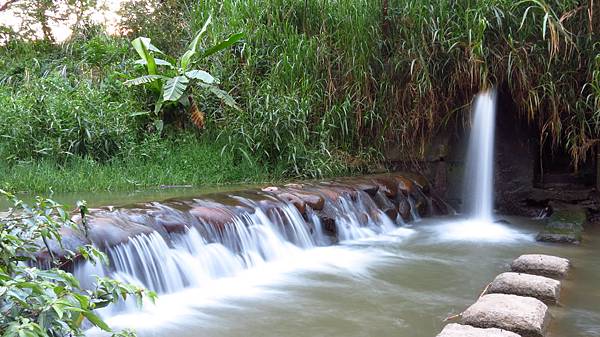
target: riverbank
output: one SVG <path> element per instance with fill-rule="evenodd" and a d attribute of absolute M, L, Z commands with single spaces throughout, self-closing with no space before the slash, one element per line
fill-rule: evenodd
<path fill-rule="evenodd" d="M 176 142 L 163 142 L 160 146 L 148 149 L 147 153 L 136 153 L 130 156 L 121 156 L 105 163 L 75 157 L 62 164 L 52 160 L 38 160 L 13 164 L 0 161 L 0 187 L 10 191 L 47 194 L 51 192 L 65 192 L 130 191 L 158 187 L 187 185 L 195 186 L 270 182 L 280 179 L 280 174 L 246 158 L 238 158 L 230 153 L 221 153 L 221 145 L 185 140 Z"/>

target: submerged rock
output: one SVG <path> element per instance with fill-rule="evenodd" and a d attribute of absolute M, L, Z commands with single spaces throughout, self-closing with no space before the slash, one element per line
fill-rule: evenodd
<path fill-rule="evenodd" d="M 463 325 L 454 323 L 446 325 L 446 326 L 437 337 L 521 337 L 521 336 L 513 332 L 495 328 L 478 328 L 467 325 Z"/>
<path fill-rule="evenodd" d="M 538 299 L 546 303 L 554 303 L 558 302 L 560 291 L 560 282 L 550 278 L 542 276 L 518 273 L 510 272 L 499 274 L 490 285 L 487 291 L 488 294 L 497 293 L 533 297 Z"/>
<path fill-rule="evenodd" d="M 543 337 L 549 322 L 550 317 L 548 311 L 548 307 L 538 299 L 514 295 L 500 294 L 490 294 L 482 297 L 462 314 L 461 323 L 480 328 L 496 328 L 514 332 L 524 337 Z"/>
<path fill-rule="evenodd" d="M 566 277 L 570 267 L 570 261 L 566 259 L 554 256 L 538 254 L 527 254 L 521 256 L 513 261 L 511 265 L 511 270 L 514 272 L 524 273 L 561 279 Z"/>

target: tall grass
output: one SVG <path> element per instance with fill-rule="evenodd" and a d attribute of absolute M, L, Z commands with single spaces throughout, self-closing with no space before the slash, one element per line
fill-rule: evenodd
<path fill-rule="evenodd" d="M 244 47 L 217 60 L 215 72 L 222 74 L 224 85 L 231 89 L 244 108 L 242 113 L 216 109 L 213 118 L 223 122 L 225 133 L 239 151 L 249 152 L 273 163 L 286 163 L 290 174 L 319 175 L 340 163 L 391 147 L 399 146 L 408 159 L 421 159 L 430 138 L 452 118 L 466 119 L 467 106 L 475 93 L 483 88 L 495 87 L 508 88 L 522 117 L 538 127 L 541 145 L 547 141 L 570 150 L 574 163 L 581 162 L 598 139 L 598 84 L 600 43 L 599 6 L 597 2 L 572 0 L 474 0 L 306 1 L 302 0 L 228 1 L 205 0 L 186 6 L 190 32 L 196 30 L 212 10 L 221 23 L 213 26 L 214 36 L 224 36 L 227 32 L 242 30 L 248 33 Z"/>
<path fill-rule="evenodd" d="M 540 146 L 548 142 L 568 149 L 576 165 L 588 157 L 600 138 L 600 47 L 599 2 L 572 0 L 386 0 L 318 1 L 294 0 L 245 0 L 155 1 L 154 13 L 145 13 L 143 3 L 155 0 L 137 0 L 124 26 L 136 35 L 148 35 L 161 48 L 177 56 L 211 13 L 214 19 L 207 37 L 216 41 L 241 30 L 247 34 L 244 42 L 207 60 L 206 67 L 236 99 L 242 111 L 233 110 L 199 90 L 193 91 L 200 108 L 207 116 L 207 128 L 219 134 L 217 143 L 211 133 L 200 138 L 223 145 L 223 156 L 263 164 L 262 168 L 288 176 L 322 176 L 360 170 L 377 160 L 387 149 L 396 148 L 409 160 L 422 160 L 429 140 L 451 120 L 468 121 L 468 106 L 474 94 L 483 88 L 499 87 L 512 97 L 521 117 L 538 128 Z M 62 46 L 20 43 L 0 49 L 0 116 L 6 121 L 0 148 L 3 157 L 18 160 L 89 158 L 110 163 L 113 159 L 131 156 L 156 133 L 150 120 L 139 113 L 150 109 L 149 95 L 120 86 L 122 79 L 136 75 L 130 59 L 135 57 L 125 38 L 108 37 L 98 32 L 91 32 Z"/>
<path fill-rule="evenodd" d="M 99 162 L 89 157 L 70 157 L 62 164 L 52 158 L 48 158 L 27 162 L 8 163 L 4 161 L 0 162 L 0 187 L 6 190 L 45 193 L 49 191 L 60 192 L 101 191 L 114 191 L 133 190 L 163 186 L 194 185 L 192 186 L 221 185 L 236 183 L 255 183 L 271 181 L 280 178 L 276 175 L 269 174 L 269 170 L 257 163 L 235 158 L 229 154 L 221 155 L 222 144 L 212 142 L 207 139 L 201 139 L 189 134 L 184 134 L 174 138 L 148 140 L 129 150 L 128 155 L 119 155 L 106 162 Z"/>

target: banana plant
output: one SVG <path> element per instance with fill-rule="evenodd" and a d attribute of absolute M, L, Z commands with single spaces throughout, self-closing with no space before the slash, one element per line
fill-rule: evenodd
<path fill-rule="evenodd" d="M 218 87 L 219 81 L 209 73 L 196 67 L 197 63 L 211 55 L 232 46 L 244 37 L 244 33 L 236 33 L 208 48 L 201 48 L 201 41 L 206 34 L 208 26 L 213 22 L 210 16 L 201 29 L 194 37 L 185 53 L 177 59 L 166 55 L 151 43 L 151 39 L 146 37 L 138 37 L 131 42 L 140 59 L 134 62 L 144 66 L 147 74 L 124 82 L 126 86 L 146 85 L 158 95 L 155 105 L 155 113 L 159 113 L 165 103 L 173 102 L 177 104 L 179 103 L 187 107 L 191 105 L 193 110 L 195 105 L 188 89 L 193 85 L 197 85 L 215 95 L 227 105 L 234 108 L 239 109 L 234 99 L 225 91 Z"/>

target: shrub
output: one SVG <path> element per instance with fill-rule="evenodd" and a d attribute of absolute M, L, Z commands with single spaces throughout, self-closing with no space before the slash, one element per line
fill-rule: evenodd
<path fill-rule="evenodd" d="M 0 127 L 2 157 L 9 160 L 24 160 L 48 157 L 61 161 L 70 156 L 76 155 L 102 161 L 109 159 L 135 143 L 138 126 L 129 115 L 142 109 L 123 86 L 117 78 L 111 77 L 102 80 L 96 85 L 87 80 L 70 79 L 63 74 L 53 71 L 45 76 L 30 79 L 17 88 L 7 87 L 0 88 L 0 115 L 3 121 Z"/>

